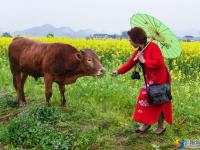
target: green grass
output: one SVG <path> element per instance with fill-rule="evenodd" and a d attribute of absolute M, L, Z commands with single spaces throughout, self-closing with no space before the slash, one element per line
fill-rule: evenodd
<path fill-rule="evenodd" d="M 118 66 L 114 63 L 105 63 L 106 71 L 106 75 L 102 78 L 85 77 L 80 79 L 74 84 L 66 86 L 66 96 L 68 100 L 68 107 L 65 109 L 60 108 L 60 96 L 57 84 L 53 84 L 53 96 L 51 100 L 52 108 L 45 107 L 45 99 L 43 77 L 36 81 L 33 78 L 29 77 L 25 85 L 25 94 L 28 101 L 28 106 L 24 108 L 16 108 L 16 93 L 13 88 L 11 74 L 9 68 L 8 61 L 6 53 L 1 53 L 0 74 L 0 147 L 10 150 L 25 149 L 56 149 L 60 150 L 65 149 L 102 149 L 113 150 L 118 149 L 131 150 L 146 149 L 150 150 L 163 149 L 161 150 L 175 149 L 175 140 L 180 139 L 200 139 L 200 128 L 199 124 L 200 120 L 199 105 L 200 82 L 194 78 L 182 79 L 180 78 L 173 80 L 173 117 L 174 122 L 172 126 L 167 125 L 167 132 L 163 135 L 159 137 L 153 134 L 153 129 L 157 126 L 155 125 L 145 134 L 138 134 L 134 133 L 134 129 L 138 124 L 132 120 L 132 115 L 140 88 L 144 82 L 142 80 L 138 81 L 130 79 L 130 73 L 114 78 L 110 76 L 111 71 Z M 181 75 L 177 72 L 173 72 L 174 77 Z"/>
<path fill-rule="evenodd" d="M 105 77 L 101 79 L 89 77 L 82 78 L 72 85 L 67 86 L 66 96 L 68 100 L 68 107 L 64 110 L 59 107 L 60 103 L 60 96 L 56 83 L 53 88 L 53 96 L 51 102 L 53 106 L 50 108 L 45 107 L 44 87 L 42 77 L 37 83 L 34 79 L 29 78 L 25 86 L 25 92 L 29 103 L 27 107 L 19 109 L 15 107 L 15 103 L 16 95 L 11 83 L 11 77 L 8 69 L 1 70 L 1 84 L 0 109 L 1 116 L 7 113 L 18 112 L 18 116 L 11 116 L 9 121 L 1 124 L 0 131 L 0 136 L 1 144 L 9 149 L 22 148 L 27 149 L 31 148 L 40 149 L 60 149 L 64 148 L 75 149 L 156 149 L 157 145 L 161 149 L 175 148 L 174 143 L 176 139 L 200 139 L 200 128 L 199 124 L 200 120 L 199 109 L 199 83 L 193 81 L 187 82 L 173 81 L 173 111 L 174 123 L 171 127 L 167 125 L 167 132 L 162 136 L 158 137 L 153 134 L 153 128 L 147 134 L 141 135 L 134 133 L 134 129 L 137 124 L 132 119 L 132 112 L 134 108 L 139 90 L 143 82 L 130 80 L 130 74 L 114 78 L 110 77 L 109 72 Z M 44 113 L 48 110 L 53 113 Z M 40 143 L 37 141 L 43 141 Z"/>

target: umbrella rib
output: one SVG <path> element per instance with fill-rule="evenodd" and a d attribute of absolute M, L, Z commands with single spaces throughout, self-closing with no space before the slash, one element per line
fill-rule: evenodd
<path fill-rule="evenodd" d="M 155 19 L 156 18 L 152 17 L 153 21 L 153 23 L 150 21 L 151 20 L 148 16 L 148 20 L 152 23 L 151 24 L 154 24 L 155 28 L 157 32 L 161 33 L 159 28 L 163 25 L 162 24 L 160 21 L 158 21 L 160 24 L 158 28 L 157 25 L 155 21 Z"/>
<path fill-rule="evenodd" d="M 164 26 L 164 28 L 169 28 L 167 27 L 159 20 L 157 21 L 160 23 L 159 27 L 161 30 L 161 26 Z M 159 30 L 159 32 L 161 32 L 165 31 L 165 29 L 162 31 Z M 155 19 L 155 18 L 154 17 L 154 19 Z"/>
<path fill-rule="evenodd" d="M 152 24 L 149 20 L 147 15 L 145 13 L 144 17 L 143 15 L 141 16 L 145 21 L 148 20 L 148 21 L 152 26 Z M 144 18 L 145 15 L 146 18 Z"/>
<path fill-rule="evenodd" d="M 164 57 L 165 57 L 165 53 L 163 47 L 164 47 L 162 43 L 161 42 L 159 46 L 159 43 L 158 46 L 160 49 Z"/>
<path fill-rule="evenodd" d="M 165 51 L 169 57 L 170 57 L 170 56 L 167 50 L 169 49 L 166 49 Z"/>
<path fill-rule="evenodd" d="M 173 56 L 178 56 L 175 50 L 174 50 L 171 52 Z"/>
<path fill-rule="evenodd" d="M 164 51 L 162 52 L 166 54 L 164 56 L 164 54 L 162 55 L 166 58 L 169 58 L 170 56 L 167 50 L 168 49 L 164 49 L 160 51 Z M 168 56 L 165 56 L 166 55 Z"/>
<path fill-rule="evenodd" d="M 162 25 L 162 22 L 160 20 L 159 23 L 159 30 Z"/>
<path fill-rule="evenodd" d="M 176 54 L 177 57 L 178 55 L 178 54 L 174 49 L 174 53 Z M 176 45 L 175 47 L 178 49 L 180 49 L 180 47 Z"/>
<path fill-rule="evenodd" d="M 177 54 L 175 50 L 174 50 L 170 51 L 174 54 L 174 52 L 176 56 Z M 177 48 L 179 47 L 173 46 L 175 47 L 177 47 L 173 49 L 175 49 Z M 172 49 L 174 48 L 170 48 Z"/>
<path fill-rule="evenodd" d="M 177 40 L 176 37 L 166 34 L 164 35 L 169 35 L 164 37 L 166 37 L 166 41 L 171 42 L 171 40 Z M 169 40 L 168 41 L 168 39 L 169 39 Z"/>
<path fill-rule="evenodd" d="M 165 32 L 163 31 L 169 30 L 169 28 L 165 26 L 165 29 L 159 32 Z"/>
<path fill-rule="evenodd" d="M 176 55 L 174 56 L 178 56 L 178 54 L 176 50 L 172 50 L 172 53 Z M 180 48 L 176 45 L 175 44 L 174 49 L 178 49 Z M 172 49 L 173 49 L 173 48 L 172 47 Z"/>
<path fill-rule="evenodd" d="M 155 26 L 157 30 L 157 25 L 155 21 L 155 19 L 156 18 L 152 17 L 153 21 L 154 26 L 155 24 Z"/>
<path fill-rule="evenodd" d="M 165 54 L 165 53 L 169 56 L 170 56 L 167 50 L 167 47 L 165 51 L 164 46 L 165 48 L 164 44 L 160 43 L 161 47 L 162 48 L 160 48 L 162 52 L 164 57 L 166 57 Z M 158 43 L 157 41 L 158 45 L 160 44 Z"/>
<path fill-rule="evenodd" d="M 164 50 L 163 49 L 164 45 L 161 43 L 157 41 L 156 41 L 158 46 L 159 46 L 162 52 L 163 54 L 164 57 L 165 55 L 164 54 Z M 162 46 L 160 47 L 159 45 L 160 45 Z"/>
<path fill-rule="evenodd" d="M 158 26 L 156 25 L 154 26 L 156 26 L 156 30 L 159 34 L 163 33 L 159 30 L 161 30 L 162 22 L 158 20 L 157 20 L 153 17 L 154 24 L 157 24 L 156 23 L 156 21 L 160 23 L 159 24 Z"/>
<path fill-rule="evenodd" d="M 170 36 L 178 41 L 177 37 L 175 36 L 178 36 L 174 34 L 174 35 L 170 33 L 168 33 L 169 35 Z"/>
<path fill-rule="evenodd" d="M 148 15 L 146 15 L 147 19 L 148 19 L 152 26 L 154 26 L 150 19 Z"/>
<path fill-rule="evenodd" d="M 178 48 L 181 52 L 181 48 L 179 43 L 178 41 L 178 45 L 173 46 L 178 50 Z M 174 49 L 174 53 L 176 54 L 177 57 L 178 55 L 177 50 L 176 52 Z"/>
<path fill-rule="evenodd" d="M 157 21 L 158 23 L 159 21 L 159 24 L 157 28 L 159 29 L 157 30 L 160 34 L 162 32 L 160 30 L 163 23 L 161 21 L 157 20 L 153 17 L 154 23 Z"/>
<path fill-rule="evenodd" d="M 143 22 L 146 20 L 141 20 L 141 18 L 139 17 L 136 19 L 139 23 L 140 21 L 143 25 Z"/>
<path fill-rule="evenodd" d="M 159 44 L 159 42 L 157 41 L 155 41 L 158 46 Z"/>
<path fill-rule="evenodd" d="M 171 52 L 173 53 L 172 54 L 176 56 L 178 56 L 178 54 L 175 50 Z M 160 44 L 163 46 L 161 47 L 165 47 L 163 43 L 156 41 L 157 44 L 161 43 Z M 169 57 L 170 55 L 168 51 L 167 52 L 167 47 L 165 51 L 166 52 Z M 174 49 L 178 49 L 178 46 L 174 46 L 177 47 Z M 164 54 L 164 49 L 163 52 Z M 162 52 L 162 49 L 161 50 Z"/>
<path fill-rule="evenodd" d="M 141 15 L 142 20 L 146 22 L 147 22 L 146 19 L 146 17 L 145 19 L 143 15 Z M 139 16 L 138 18 L 140 18 Z M 150 21 L 150 23 L 151 23 L 151 22 Z"/>
<path fill-rule="evenodd" d="M 147 21 L 142 16 L 141 17 L 137 17 L 138 20 L 140 20 L 142 23 L 143 21 Z M 141 17 L 142 17 L 142 18 Z"/>
<path fill-rule="evenodd" d="M 145 26 L 140 23 L 142 22 L 138 19 L 136 19 L 135 22 L 139 23 L 141 27 L 145 28 Z"/>

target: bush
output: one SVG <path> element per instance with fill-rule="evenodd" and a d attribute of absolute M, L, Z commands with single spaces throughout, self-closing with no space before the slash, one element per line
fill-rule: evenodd
<path fill-rule="evenodd" d="M 50 33 L 48 33 L 46 37 L 49 38 L 53 38 L 54 36 L 54 34 Z"/>
<path fill-rule="evenodd" d="M 37 120 L 37 122 L 51 124 L 53 125 L 57 123 L 61 118 L 61 113 L 53 107 L 39 106 L 35 106 L 31 109 L 27 111 L 29 112 L 23 112 L 26 113 L 31 117 L 35 119 L 33 120 Z"/>
<path fill-rule="evenodd" d="M 6 32 L 5 31 L 2 35 L 2 37 L 12 37 L 10 33 Z"/>
<path fill-rule="evenodd" d="M 8 129 L 8 134 L 9 142 L 16 147 L 18 147 L 28 149 L 32 148 L 47 149 L 55 149 L 64 150 L 68 149 L 69 145 L 69 141 L 65 135 L 63 135 L 55 129 L 52 125 L 59 121 L 59 116 L 54 116 L 59 114 L 55 112 L 54 108 L 41 107 L 37 107 L 29 110 L 26 110 L 21 113 L 15 118 L 9 122 Z"/>

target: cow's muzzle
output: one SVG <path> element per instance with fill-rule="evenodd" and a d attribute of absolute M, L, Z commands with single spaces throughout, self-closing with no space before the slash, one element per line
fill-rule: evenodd
<path fill-rule="evenodd" d="M 98 69 L 96 76 L 101 77 L 105 74 L 105 68 L 103 66 L 99 71 Z"/>

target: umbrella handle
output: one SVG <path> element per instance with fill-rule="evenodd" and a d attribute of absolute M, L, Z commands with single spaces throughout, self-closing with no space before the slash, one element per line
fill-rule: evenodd
<path fill-rule="evenodd" d="M 138 53 L 134 59 L 135 62 L 142 53 L 143 55 L 143 53 L 146 48 L 153 40 L 153 37 L 148 44 Z"/>

